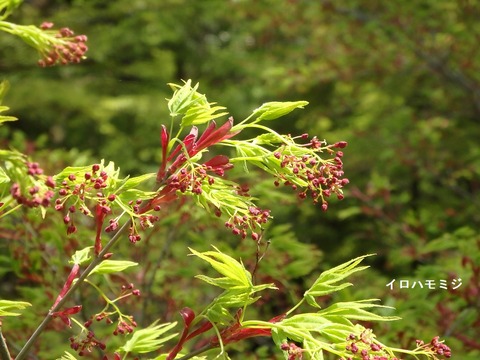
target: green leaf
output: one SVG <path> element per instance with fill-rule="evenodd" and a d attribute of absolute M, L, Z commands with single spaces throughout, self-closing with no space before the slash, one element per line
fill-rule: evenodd
<path fill-rule="evenodd" d="M 299 314 L 283 320 L 272 327 L 272 338 L 279 347 L 282 343 L 293 340 L 301 344 L 309 356 L 309 359 L 318 359 L 323 358 L 323 351 L 331 352 L 339 355 L 337 344 L 342 344 L 350 334 L 360 334 L 365 328 L 358 324 L 354 324 L 347 319 L 341 316 L 324 316 L 319 313 L 306 313 Z"/>
<path fill-rule="evenodd" d="M 91 171 L 92 167 L 91 165 L 87 166 L 79 167 L 74 167 L 70 166 L 65 168 L 59 173 L 54 176 L 54 180 L 59 184 L 64 180 L 70 175 L 84 174 L 87 172 Z"/>
<path fill-rule="evenodd" d="M 0 184 L 5 184 L 10 182 L 11 180 L 9 176 L 6 173 L 3 168 L 0 168 Z"/>
<path fill-rule="evenodd" d="M 253 116 L 257 116 L 255 122 L 265 120 L 273 120 L 283 116 L 298 108 L 303 108 L 309 103 L 306 101 L 297 101 L 295 102 L 271 102 L 265 103 L 260 107 L 253 111 Z"/>
<path fill-rule="evenodd" d="M 250 288 L 253 286 L 252 282 L 251 275 L 240 262 L 225 254 L 221 253 L 218 249 L 214 247 L 215 251 L 209 251 L 200 253 L 190 248 L 189 249 L 193 254 L 207 262 L 217 271 L 225 277 L 219 278 L 212 278 L 202 275 L 197 275 L 196 277 L 213 285 L 226 289 Z"/>
<path fill-rule="evenodd" d="M 175 90 L 172 98 L 168 102 L 168 107 L 170 111 L 170 115 L 173 117 L 178 116 L 176 115 L 186 114 L 188 110 L 193 106 L 198 105 L 203 105 L 208 104 L 205 95 L 201 94 L 196 91 L 199 86 L 199 82 L 192 88 L 191 84 L 191 80 L 189 80 L 182 86 L 174 84 L 168 84 Z"/>
<path fill-rule="evenodd" d="M 0 1 L 0 20 L 3 20 L 7 18 L 13 11 L 16 8 L 21 4 L 22 4 L 23 0 L 8 0 L 4 1 Z"/>
<path fill-rule="evenodd" d="M 253 139 L 253 144 L 260 145 L 272 145 L 280 143 L 283 143 L 283 138 L 273 133 L 263 133 Z"/>
<path fill-rule="evenodd" d="M 92 270 L 91 274 L 95 273 L 102 274 L 108 274 L 116 272 L 120 272 L 130 267 L 136 266 L 139 264 L 138 263 L 130 261 L 118 260 L 104 260 Z"/>
<path fill-rule="evenodd" d="M 0 105 L 2 102 L 3 98 L 8 90 L 10 84 L 6 81 L 2 81 L 1 83 L 0 81 Z M 17 118 L 10 116 L 8 116 L 0 115 L 0 124 L 1 126 L 3 122 L 9 121 L 13 121 L 17 120 Z M 9 110 L 9 107 L 4 106 L 0 106 L 0 113 Z M 1 10 L 0 8 L 0 12 L 1 14 Z"/>
<path fill-rule="evenodd" d="M 317 313 L 305 313 L 292 316 L 280 322 L 281 327 L 285 331 L 289 326 L 293 329 L 297 329 L 301 330 L 305 332 L 317 332 L 321 333 L 323 329 L 331 324 L 331 321 L 327 319 L 323 316 Z M 292 336 L 295 332 L 291 332 Z M 300 339 L 294 339 L 297 340 L 302 340 Z"/>
<path fill-rule="evenodd" d="M 75 264 L 81 265 L 85 263 L 90 260 L 90 252 L 93 247 L 94 246 L 90 246 L 85 248 L 81 250 L 76 251 L 72 256 L 70 261 L 68 262 Z"/>
<path fill-rule="evenodd" d="M 3 122 L 10 121 L 14 121 L 19 120 L 15 117 L 11 116 L 0 115 L 0 126 Z M 1 113 L 5 111 L 9 110 L 9 108 L 5 106 L 0 106 L 0 113 Z"/>
<path fill-rule="evenodd" d="M 154 173 L 148 173 L 136 177 L 128 178 L 128 177 L 123 180 L 122 180 L 121 184 L 117 190 L 117 191 L 122 190 L 126 190 L 130 189 L 135 188 L 142 183 L 146 181 L 155 177 L 157 175 Z"/>
<path fill-rule="evenodd" d="M 214 103 L 205 105 L 197 104 L 191 107 L 186 111 L 185 115 L 182 119 L 181 124 L 182 127 L 185 127 L 193 125 L 198 125 L 203 124 L 220 117 L 228 114 L 228 112 L 223 112 L 217 113 L 215 112 L 223 110 L 227 108 L 221 106 L 217 106 L 211 107 Z"/>
<path fill-rule="evenodd" d="M 64 355 L 62 355 L 62 357 L 56 359 L 59 360 L 77 360 L 77 358 L 68 352 L 66 351 L 65 350 Z"/>
<path fill-rule="evenodd" d="M 16 312 L 12 312 L 12 310 L 22 310 L 29 306 L 31 306 L 31 304 L 27 302 L 20 301 L 0 300 L 0 317 L 5 316 L 18 316 L 22 314 Z"/>
<path fill-rule="evenodd" d="M 197 275 L 196 277 L 212 285 L 225 289 L 223 293 L 214 299 L 205 312 L 209 320 L 216 323 L 227 324 L 234 320 L 228 308 L 233 308 L 237 309 L 247 306 L 257 301 L 261 297 L 252 297 L 253 294 L 265 289 L 277 289 L 273 284 L 267 284 L 253 285 L 251 275 L 242 264 L 229 256 L 220 252 L 217 248 L 213 248 L 217 251 L 209 251 L 201 253 L 189 248 L 193 255 L 197 256 L 209 263 L 217 271 L 225 277 L 213 278 L 203 275 Z"/>
<path fill-rule="evenodd" d="M 320 306 L 315 302 L 315 297 L 324 296 L 343 289 L 352 285 L 353 284 L 347 282 L 341 283 L 339 282 L 354 273 L 360 271 L 365 270 L 369 266 L 364 266 L 358 267 L 358 264 L 365 258 L 374 254 L 372 254 L 361 256 L 323 272 L 320 275 L 310 289 L 309 289 L 304 293 L 304 297 L 309 305 L 320 308 Z"/>
<path fill-rule="evenodd" d="M 399 317 L 393 316 L 384 316 L 373 313 L 364 309 L 376 308 L 393 309 L 392 307 L 371 303 L 379 300 L 377 299 L 367 299 L 363 300 L 350 302 L 338 302 L 333 304 L 325 309 L 319 311 L 318 313 L 326 317 L 333 315 L 337 316 L 341 316 L 348 319 L 366 321 L 391 321 L 400 319 Z"/>
<path fill-rule="evenodd" d="M 228 309 L 228 306 L 224 306 L 225 304 L 214 303 L 213 305 L 208 307 L 205 312 L 206 317 L 213 323 L 221 325 L 225 325 L 233 322 L 234 318 Z M 239 306 L 241 307 L 244 305 L 242 304 Z M 235 307 L 238 308 L 238 306 Z"/>
<path fill-rule="evenodd" d="M 0 82 L 0 104 L 1 104 L 3 99 L 7 92 L 10 86 L 8 81 L 4 81 Z M 1 11 L 1 6 L 0 9 Z"/>
<path fill-rule="evenodd" d="M 158 325 L 154 321 L 149 327 L 135 331 L 130 339 L 121 347 L 117 351 L 128 353 L 147 353 L 155 351 L 161 347 L 163 343 L 178 335 L 176 333 L 161 337 L 165 333 L 169 331 L 176 326 L 177 322 L 171 323 L 166 323 Z"/>

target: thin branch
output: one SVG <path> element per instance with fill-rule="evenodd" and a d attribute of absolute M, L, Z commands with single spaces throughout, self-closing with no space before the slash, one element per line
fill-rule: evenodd
<path fill-rule="evenodd" d="M 104 257 L 108 252 L 118 241 L 125 230 L 127 230 L 132 223 L 130 218 L 117 232 L 109 241 L 98 255 L 88 266 L 83 272 L 61 300 L 51 309 L 37 328 L 25 344 L 15 359 L 18 360 L 22 360 L 27 356 L 28 352 L 48 324 L 53 318 L 53 313 L 57 312 L 66 302 L 71 296 L 82 284 L 84 280 L 88 277 L 95 267 L 99 265 L 104 259 Z"/>
<path fill-rule="evenodd" d="M 145 320 L 144 317 L 147 308 L 153 300 L 153 284 L 155 280 L 157 273 L 161 266 L 161 264 L 167 256 L 170 250 L 171 245 L 175 239 L 177 234 L 177 228 L 175 227 L 168 232 L 165 242 L 152 270 L 150 272 L 150 276 L 145 283 L 143 289 L 145 293 L 145 299 L 142 305 L 142 320 Z"/>
<path fill-rule="evenodd" d="M 2 330 L 1 321 L 0 323 L 0 359 L 3 360 L 11 360 L 11 358 L 6 341 L 2 333 L 1 328 Z"/>

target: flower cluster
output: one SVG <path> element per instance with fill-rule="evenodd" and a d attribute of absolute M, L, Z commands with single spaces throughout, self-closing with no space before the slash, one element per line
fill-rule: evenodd
<path fill-rule="evenodd" d="M 130 294 L 136 296 L 140 296 L 140 290 L 135 288 L 133 283 L 131 283 L 127 285 L 122 285 L 121 289 L 122 291 L 121 297 L 123 298 L 130 295 Z"/>
<path fill-rule="evenodd" d="M 104 321 L 106 325 L 111 325 L 116 321 L 117 323 L 115 328 L 112 333 L 112 334 L 116 336 L 120 334 L 131 334 L 137 326 L 137 324 L 133 316 L 121 314 L 118 308 L 114 307 L 114 311 L 110 312 L 106 312 L 107 307 L 99 313 L 90 316 L 90 318 L 83 323 L 84 328 L 91 332 L 92 332 L 92 324 Z M 140 290 L 135 288 L 134 283 L 129 283 L 131 284 L 122 285 L 120 294 L 115 300 L 106 300 L 110 305 L 122 299 L 132 296 L 140 296 Z M 117 317 L 117 320 L 112 319 L 112 317 Z"/>
<path fill-rule="evenodd" d="M 95 337 L 94 331 L 87 331 L 86 334 L 83 332 L 79 335 L 75 337 L 69 337 L 70 346 L 73 350 L 77 351 L 80 356 L 84 356 L 88 353 L 91 353 L 94 348 L 97 347 L 105 351 L 106 345 Z"/>
<path fill-rule="evenodd" d="M 135 200 L 137 201 L 130 200 L 128 204 L 132 207 L 133 213 L 138 215 L 138 219 L 140 226 L 142 230 L 153 227 L 155 222 L 159 221 L 160 219 L 158 216 L 145 213 L 152 209 L 151 205 L 153 200 L 142 207 L 143 201 L 139 199 Z M 132 224 L 129 228 L 129 241 L 134 244 L 141 240 L 141 236 L 138 231 L 138 228 L 136 224 L 137 219 L 133 219 Z M 106 232 L 108 232 L 116 230 L 118 226 L 118 219 L 111 219 L 109 225 L 105 229 Z M 162 206 L 158 205 L 153 206 L 153 211 L 160 211 Z"/>
<path fill-rule="evenodd" d="M 168 150 L 170 136 L 165 126 L 162 126 L 161 136 L 162 152 L 162 162 L 157 174 L 157 181 L 162 182 L 170 175 L 175 173 L 184 164 L 191 158 L 205 149 L 222 141 L 231 138 L 237 134 L 231 131 L 233 124 L 233 119 L 231 116 L 226 123 L 217 128 L 216 122 L 212 121 L 203 133 L 198 138 L 198 128 L 195 126 L 192 127 L 190 132 L 177 147 L 168 154 Z M 219 174 L 223 174 L 222 170 L 226 170 L 232 167 L 228 162 L 228 158 L 224 156 L 214 158 L 204 166 L 218 168 Z"/>
<path fill-rule="evenodd" d="M 303 349 L 291 341 L 290 343 L 284 343 L 280 346 L 281 350 L 286 351 L 288 355 L 287 359 L 290 360 L 301 360 L 303 359 L 303 355 L 304 349 Z"/>
<path fill-rule="evenodd" d="M 210 176 L 207 172 L 213 172 L 219 176 L 223 176 L 225 171 L 231 168 L 233 165 L 229 163 L 228 157 L 220 155 L 211 159 L 198 167 L 196 167 L 189 171 L 185 168 L 170 176 L 167 180 L 167 188 L 169 188 L 173 191 L 179 191 L 183 193 L 189 191 L 195 194 L 200 195 L 202 192 L 202 184 L 207 183 L 212 186 L 215 181 L 214 177 Z"/>
<path fill-rule="evenodd" d="M 228 157 L 222 155 L 218 155 L 207 161 L 204 164 L 190 168 L 184 167 L 179 170 L 175 173 L 164 179 L 165 185 L 146 205 L 138 209 L 138 213 L 142 214 L 150 210 L 160 210 L 162 205 L 167 204 L 178 198 L 177 191 L 183 194 L 190 193 L 196 195 L 201 195 L 204 191 L 204 185 L 212 186 L 215 182 L 215 178 L 208 173 L 214 173 L 219 176 L 223 176 L 225 171 L 229 169 L 233 166 L 229 161 Z"/>
<path fill-rule="evenodd" d="M 40 49 L 43 58 L 38 61 L 38 64 L 42 67 L 53 66 L 58 64 L 65 65 L 69 63 L 78 63 L 85 58 L 85 54 L 88 49 L 86 45 L 87 37 L 84 35 L 79 35 L 75 36 L 74 32 L 70 29 L 65 27 L 52 34 L 54 38 L 50 38 L 49 45 L 48 47 Z M 50 22 L 43 22 L 40 27 L 41 29 L 50 34 L 52 28 L 54 24 Z"/>
<path fill-rule="evenodd" d="M 345 359 L 347 360 L 359 359 L 364 360 L 399 360 L 395 357 L 391 357 L 383 351 L 382 345 L 373 341 L 373 335 L 370 329 L 365 329 L 358 337 L 354 334 L 350 334 L 347 339 L 348 343 L 345 349 L 349 352 L 351 352 L 352 356 Z"/>
<path fill-rule="evenodd" d="M 236 215 L 232 216 L 226 223 L 225 221 L 225 227 L 231 229 L 234 235 L 239 235 L 243 239 L 245 239 L 249 231 L 251 231 L 251 238 L 255 241 L 260 241 L 261 235 L 257 231 L 257 229 L 261 229 L 261 225 L 266 223 L 270 217 L 270 210 L 263 210 L 256 207 L 250 206 L 248 210 L 248 214 L 242 216 Z"/>
<path fill-rule="evenodd" d="M 26 187 L 26 192 L 22 191 L 23 186 L 17 182 L 13 183 L 10 189 L 10 193 L 17 203 L 32 208 L 41 206 L 44 207 L 48 207 L 54 195 L 53 189 L 55 185 L 51 177 L 47 177 L 45 181 L 39 181 L 39 176 L 43 174 L 43 169 L 35 162 L 26 162 L 27 169 L 26 172 L 26 177 L 22 179 L 24 184 Z"/>
<path fill-rule="evenodd" d="M 431 353 L 441 356 L 443 356 L 446 358 L 451 358 L 451 349 L 446 345 L 443 342 L 439 341 L 439 336 L 435 336 L 429 343 L 425 344 L 424 342 L 420 340 L 416 340 L 417 346 L 422 349 L 424 349 Z"/>
<path fill-rule="evenodd" d="M 86 200 L 87 194 L 94 193 L 99 198 L 105 198 L 104 194 L 101 190 L 107 187 L 108 174 L 104 171 L 100 171 L 100 164 L 95 164 L 91 167 L 91 171 L 87 172 L 83 175 L 84 179 L 77 179 L 76 174 L 69 174 L 67 179 L 63 180 L 61 183 L 61 187 L 58 192 L 60 196 L 55 203 L 55 209 L 59 211 L 64 209 L 67 200 L 71 197 L 78 198 L 82 204 Z M 90 211 L 83 206 L 80 206 L 80 211 L 86 215 L 90 215 Z M 116 200 L 113 197 L 112 200 Z M 109 202 L 110 198 L 108 198 Z"/>
<path fill-rule="evenodd" d="M 215 179 L 207 173 L 214 173 L 219 176 L 223 176 L 225 172 L 233 167 L 228 157 L 223 155 L 217 155 L 200 165 L 187 162 L 187 161 L 207 148 L 235 135 L 237 132 L 231 132 L 233 122 L 233 118 L 229 118 L 227 122 L 217 128 L 215 121 L 211 121 L 209 125 L 202 134 L 198 137 L 198 128 L 194 125 L 187 136 L 173 149 L 169 149 L 170 135 L 165 126 L 162 126 L 161 136 L 162 154 L 162 162 L 157 173 L 156 181 L 163 185 L 154 197 L 140 208 L 139 214 L 145 213 L 151 210 L 159 210 L 163 204 L 170 203 L 178 198 L 177 192 L 199 195 L 203 192 L 202 188 L 204 184 L 213 185 Z"/>
<path fill-rule="evenodd" d="M 208 176 L 207 171 L 202 167 L 197 168 L 189 172 L 186 168 L 182 168 L 178 173 L 171 176 L 167 181 L 167 186 L 169 187 L 174 191 L 179 191 L 183 193 L 189 191 L 193 193 L 198 195 L 202 193 L 202 184 L 206 179 L 211 185 L 214 180 L 212 177 Z"/>
<path fill-rule="evenodd" d="M 280 167 L 289 171 L 276 173 L 277 179 L 274 183 L 277 187 L 282 183 L 287 186 L 298 192 L 298 197 L 304 199 L 310 196 L 313 200 L 314 204 L 321 203 L 322 210 L 326 211 L 328 207 L 328 203 L 327 199 L 334 193 L 340 201 L 344 197 L 342 189 L 350 181 L 346 178 L 342 178 L 344 174 L 342 158 L 344 152 L 340 151 L 335 152 L 333 148 L 343 148 L 347 146 L 347 143 L 343 141 L 327 146 L 322 147 L 326 143 L 314 137 L 307 146 L 314 151 L 320 151 L 325 150 L 336 157 L 325 161 L 312 153 L 305 152 L 302 156 L 292 152 L 285 146 L 274 152 L 274 157 L 280 161 Z"/>
<path fill-rule="evenodd" d="M 113 335 L 117 336 L 119 334 L 123 335 L 126 334 L 131 334 L 136 326 L 137 326 L 137 323 L 133 320 L 133 316 L 129 316 L 127 317 L 123 317 L 119 318 L 116 329 L 114 330 Z M 123 320 L 126 319 L 128 320 Z"/>
<path fill-rule="evenodd" d="M 64 211 L 67 207 L 67 212 L 62 220 L 67 226 L 67 234 L 75 233 L 77 229 L 74 223 L 73 215 L 77 210 L 81 213 L 88 216 L 93 214 L 85 204 L 85 200 L 93 194 L 97 201 L 97 205 L 95 209 L 95 214 L 97 229 L 97 242 L 99 242 L 100 234 L 105 217 L 111 212 L 110 205 L 116 198 L 114 194 L 106 196 L 103 191 L 108 186 L 107 182 L 109 178 L 105 171 L 100 171 L 100 164 L 95 164 L 91 167 L 91 171 L 85 172 L 82 179 L 77 179 L 76 174 L 69 174 L 68 177 L 61 182 L 58 192 L 59 196 L 55 202 L 55 210 L 60 211 Z M 111 224 L 106 230 L 112 231 L 115 226 Z M 68 206 L 69 199 L 73 199 L 73 204 Z"/>
<path fill-rule="evenodd" d="M 118 319 L 116 328 L 114 330 L 112 334 L 116 336 L 120 334 L 123 335 L 132 333 L 137 324 L 133 317 L 134 316 L 129 316 L 121 315 Z M 115 313 L 109 313 L 103 312 L 96 315 L 91 318 L 84 323 L 85 328 L 90 328 L 93 322 L 93 318 L 97 322 L 105 320 L 107 325 L 113 324 L 113 320 L 109 317 Z M 132 295 L 136 291 L 140 290 L 132 290 Z"/>

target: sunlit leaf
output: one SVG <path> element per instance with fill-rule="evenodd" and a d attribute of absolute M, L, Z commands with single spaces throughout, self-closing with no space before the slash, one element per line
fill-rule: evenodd
<path fill-rule="evenodd" d="M 391 307 L 372 303 L 379 300 L 377 299 L 366 299 L 364 300 L 349 302 L 337 302 L 331 305 L 325 309 L 319 311 L 318 313 L 326 317 L 331 315 L 340 316 L 350 319 L 354 320 L 371 321 L 388 321 L 397 320 L 401 318 L 394 316 L 384 316 L 373 313 L 365 309 L 375 308 L 394 309 Z"/>
<path fill-rule="evenodd" d="M 248 287 L 248 288 L 252 287 L 251 275 L 240 262 L 225 254 L 221 253 L 218 249 L 214 247 L 216 251 L 209 251 L 201 253 L 189 248 L 193 255 L 195 255 L 207 262 L 217 271 L 226 277 L 220 278 L 212 278 L 202 275 L 197 275 L 198 278 L 211 284 L 226 289 Z"/>
<path fill-rule="evenodd" d="M 20 301 L 0 300 L 0 317 L 3 316 L 18 316 L 22 314 L 15 312 L 12 311 L 15 310 L 22 310 L 26 308 L 27 307 L 31 306 L 31 304 L 27 302 Z"/>
<path fill-rule="evenodd" d="M 142 183 L 153 178 L 155 178 L 156 174 L 154 173 L 149 173 L 130 178 L 127 178 L 122 181 L 121 184 L 117 190 L 124 190 L 131 189 L 136 187 Z"/>
<path fill-rule="evenodd" d="M 91 274 L 95 273 L 102 274 L 107 274 L 116 272 L 120 272 L 130 267 L 136 266 L 139 264 L 138 263 L 130 261 L 122 260 L 104 260 L 92 270 Z"/>
<path fill-rule="evenodd" d="M 295 109 L 299 108 L 303 108 L 309 103 L 306 101 L 297 101 L 295 102 L 271 102 L 265 103 L 260 107 L 254 110 L 253 115 L 257 117 L 256 121 L 269 120 L 273 120 L 283 116 L 291 112 Z"/>
<path fill-rule="evenodd" d="M 212 104 L 200 105 L 202 104 L 196 104 L 188 109 L 185 114 L 181 122 L 181 126 L 185 127 L 193 125 L 198 125 L 203 124 L 220 117 L 228 114 L 228 112 L 217 112 L 225 109 L 225 107 L 217 106 L 211 107 Z"/>
<path fill-rule="evenodd" d="M 191 85 L 191 80 L 189 80 L 182 86 L 174 84 L 168 84 L 174 89 L 174 93 L 172 97 L 168 102 L 168 107 L 170 111 L 170 115 L 173 117 L 186 113 L 192 106 L 203 105 L 208 104 L 205 95 L 201 94 L 196 91 L 199 86 L 198 82 L 193 88 Z"/>
<path fill-rule="evenodd" d="M 144 329 L 136 330 L 128 341 L 116 351 L 127 353 L 149 353 L 158 350 L 164 343 L 177 335 L 176 333 L 167 335 L 162 337 L 162 336 L 176 326 L 177 322 L 171 323 L 166 323 L 158 325 L 155 323 Z"/>
<path fill-rule="evenodd" d="M 323 272 L 320 275 L 310 289 L 307 290 L 304 294 L 305 300 L 312 306 L 319 307 L 315 300 L 315 297 L 324 296 L 343 289 L 352 285 L 351 283 L 347 282 L 340 283 L 342 280 L 354 273 L 360 271 L 365 270 L 369 266 L 358 266 L 359 263 L 365 258 L 372 255 L 372 254 L 361 256 Z"/>
<path fill-rule="evenodd" d="M 10 182 L 10 178 L 9 177 L 3 169 L 4 168 L 0 168 L 0 184 L 4 183 L 8 183 Z"/>
<path fill-rule="evenodd" d="M 58 360 L 77 360 L 77 358 L 68 352 L 66 350 L 63 355 L 59 358 L 55 359 Z"/>
<path fill-rule="evenodd" d="M 8 90 L 10 84 L 6 81 L 2 81 L 1 83 L 0 81 L 0 105 L 2 102 L 3 98 Z M 18 119 L 12 116 L 8 116 L 0 115 L 0 124 L 1 126 L 3 122 L 10 121 L 14 121 Z M 0 113 L 4 112 L 9 110 L 9 107 L 5 106 L 0 106 Z M 0 8 L 0 14 L 2 11 L 1 6 Z"/>

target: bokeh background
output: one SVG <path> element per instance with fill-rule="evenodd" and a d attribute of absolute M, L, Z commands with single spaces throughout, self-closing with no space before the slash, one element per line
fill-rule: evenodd
<path fill-rule="evenodd" d="M 414 1 L 320 0 L 33 0 L 25 2 L 9 20 L 19 23 L 37 25 L 46 20 L 88 36 L 88 59 L 81 64 L 50 68 L 38 68 L 34 51 L 8 34 L 0 34 L 0 74 L 12 87 L 3 102 L 20 121 L 0 129 L 3 144 L 31 154 L 52 174 L 68 164 L 89 164 L 103 158 L 115 162 L 126 176 L 155 171 L 160 159 L 159 129 L 169 118 L 165 100 L 172 94 L 166 83 L 192 79 L 210 99 L 226 107 L 239 122 L 265 101 L 308 100 L 311 105 L 272 125 L 279 131 L 294 134 L 308 133 L 331 142 L 347 140 L 344 159 L 346 175 L 350 180 L 343 202 L 332 202 L 327 214 L 310 205 L 298 206 L 291 195 L 270 193 L 272 179 L 245 175 L 243 179 L 263 197 L 263 206 L 273 208 L 274 224 L 268 232 L 273 244 L 263 266 L 264 279 L 274 279 L 287 295 L 265 299 L 261 314 L 273 314 L 297 295 L 316 272 L 367 252 L 378 255 L 369 261 L 372 268 L 354 280 L 355 285 L 335 299 L 380 298 L 383 304 L 395 306 L 403 321 L 373 327 L 384 339 L 398 346 L 411 347 L 417 337 L 427 341 L 437 334 L 446 339 L 456 359 L 477 360 L 480 354 L 480 3 L 473 0 L 418 0 Z M 247 258 L 251 244 L 240 244 L 221 228 L 201 214 L 190 213 L 187 222 L 177 214 L 165 219 L 161 228 L 133 255 L 149 269 L 156 269 L 153 275 L 135 274 L 147 297 L 137 309 L 137 316 L 146 324 L 159 317 L 170 321 L 181 307 L 206 296 L 197 285 L 179 281 L 181 275 L 199 273 L 185 256 L 185 243 L 207 248 L 211 244 L 228 247 Z M 23 278 L 22 265 L 48 276 L 41 259 L 22 264 L 4 224 L 0 245 L 7 255 L 0 256 L 1 293 L 17 292 L 26 297 L 43 283 Z M 239 351 L 264 359 L 271 355 L 267 345 L 260 343 L 240 346 Z M 398 287 L 399 280 L 423 281 L 436 280 L 436 289 Z M 60 235 L 50 235 L 54 254 L 63 246 Z M 40 248 L 39 240 L 29 240 L 32 253 Z M 462 278 L 462 285 L 453 291 L 452 280 Z M 440 279 L 448 281 L 449 289 L 439 288 Z M 396 278 L 394 290 L 385 286 Z"/>

